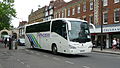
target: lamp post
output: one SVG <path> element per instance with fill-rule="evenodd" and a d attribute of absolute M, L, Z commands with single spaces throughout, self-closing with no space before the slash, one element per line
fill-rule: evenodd
<path fill-rule="evenodd" d="M 103 48 L 103 0 L 100 0 L 101 4 L 101 48 L 100 48 L 102 52 Z"/>

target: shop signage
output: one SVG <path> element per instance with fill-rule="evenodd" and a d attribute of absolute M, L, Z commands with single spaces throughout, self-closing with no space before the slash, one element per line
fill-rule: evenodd
<path fill-rule="evenodd" d="M 105 28 L 104 27 L 103 32 L 119 32 L 120 31 L 120 27 L 107 27 L 109 28 Z"/>
<path fill-rule="evenodd" d="M 116 27 L 104 27 L 103 29 L 103 33 L 112 32 L 120 32 L 120 26 Z M 101 28 L 96 28 L 95 30 L 91 29 L 90 30 L 91 33 L 101 33 Z"/>

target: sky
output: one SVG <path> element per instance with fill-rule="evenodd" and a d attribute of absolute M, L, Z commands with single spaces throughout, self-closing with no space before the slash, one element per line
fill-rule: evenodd
<path fill-rule="evenodd" d="M 30 15 L 32 9 L 35 11 L 36 10 L 40 7 L 38 7 L 39 4 L 41 8 L 42 7 L 46 5 L 49 5 L 49 2 L 52 0 L 15 0 L 15 4 L 14 8 L 16 9 L 17 14 L 17 18 L 13 18 L 11 25 L 15 26 L 13 27 L 18 27 L 19 26 L 19 22 L 24 21 L 28 21 L 28 15 Z M 66 2 L 72 1 L 70 0 L 63 0 Z"/>

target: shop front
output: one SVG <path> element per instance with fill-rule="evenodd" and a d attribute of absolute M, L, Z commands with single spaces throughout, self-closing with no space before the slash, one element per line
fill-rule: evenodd
<path fill-rule="evenodd" d="M 104 49 L 105 48 L 111 48 L 112 46 L 112 39 L 115 38 L 119 38 L 120 40 L 120 24 L 111 24 L 107 25 L 103 25 L 103 29 L 102 27 L 103 33 L 101 33 L 101 27 L 100 26 L 96 26 L 95 30 L 91 29 L 93 28 L 90 29 L 92 40 L 95 45 L 95 47 L 100 47 L 101 46 L 101 42 L 104 44 L 102 45 Z M 102 42 L 101 39 L 102 35 L 103 37 Z"/>

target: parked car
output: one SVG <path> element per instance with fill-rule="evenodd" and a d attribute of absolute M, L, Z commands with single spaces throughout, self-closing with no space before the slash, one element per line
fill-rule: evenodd
<path fill-rule="evenodd" d="M 25 39 L 23 38 L 19 38 L 18 41 L 17 41 L 19 46 L 25 46 Z"/>

